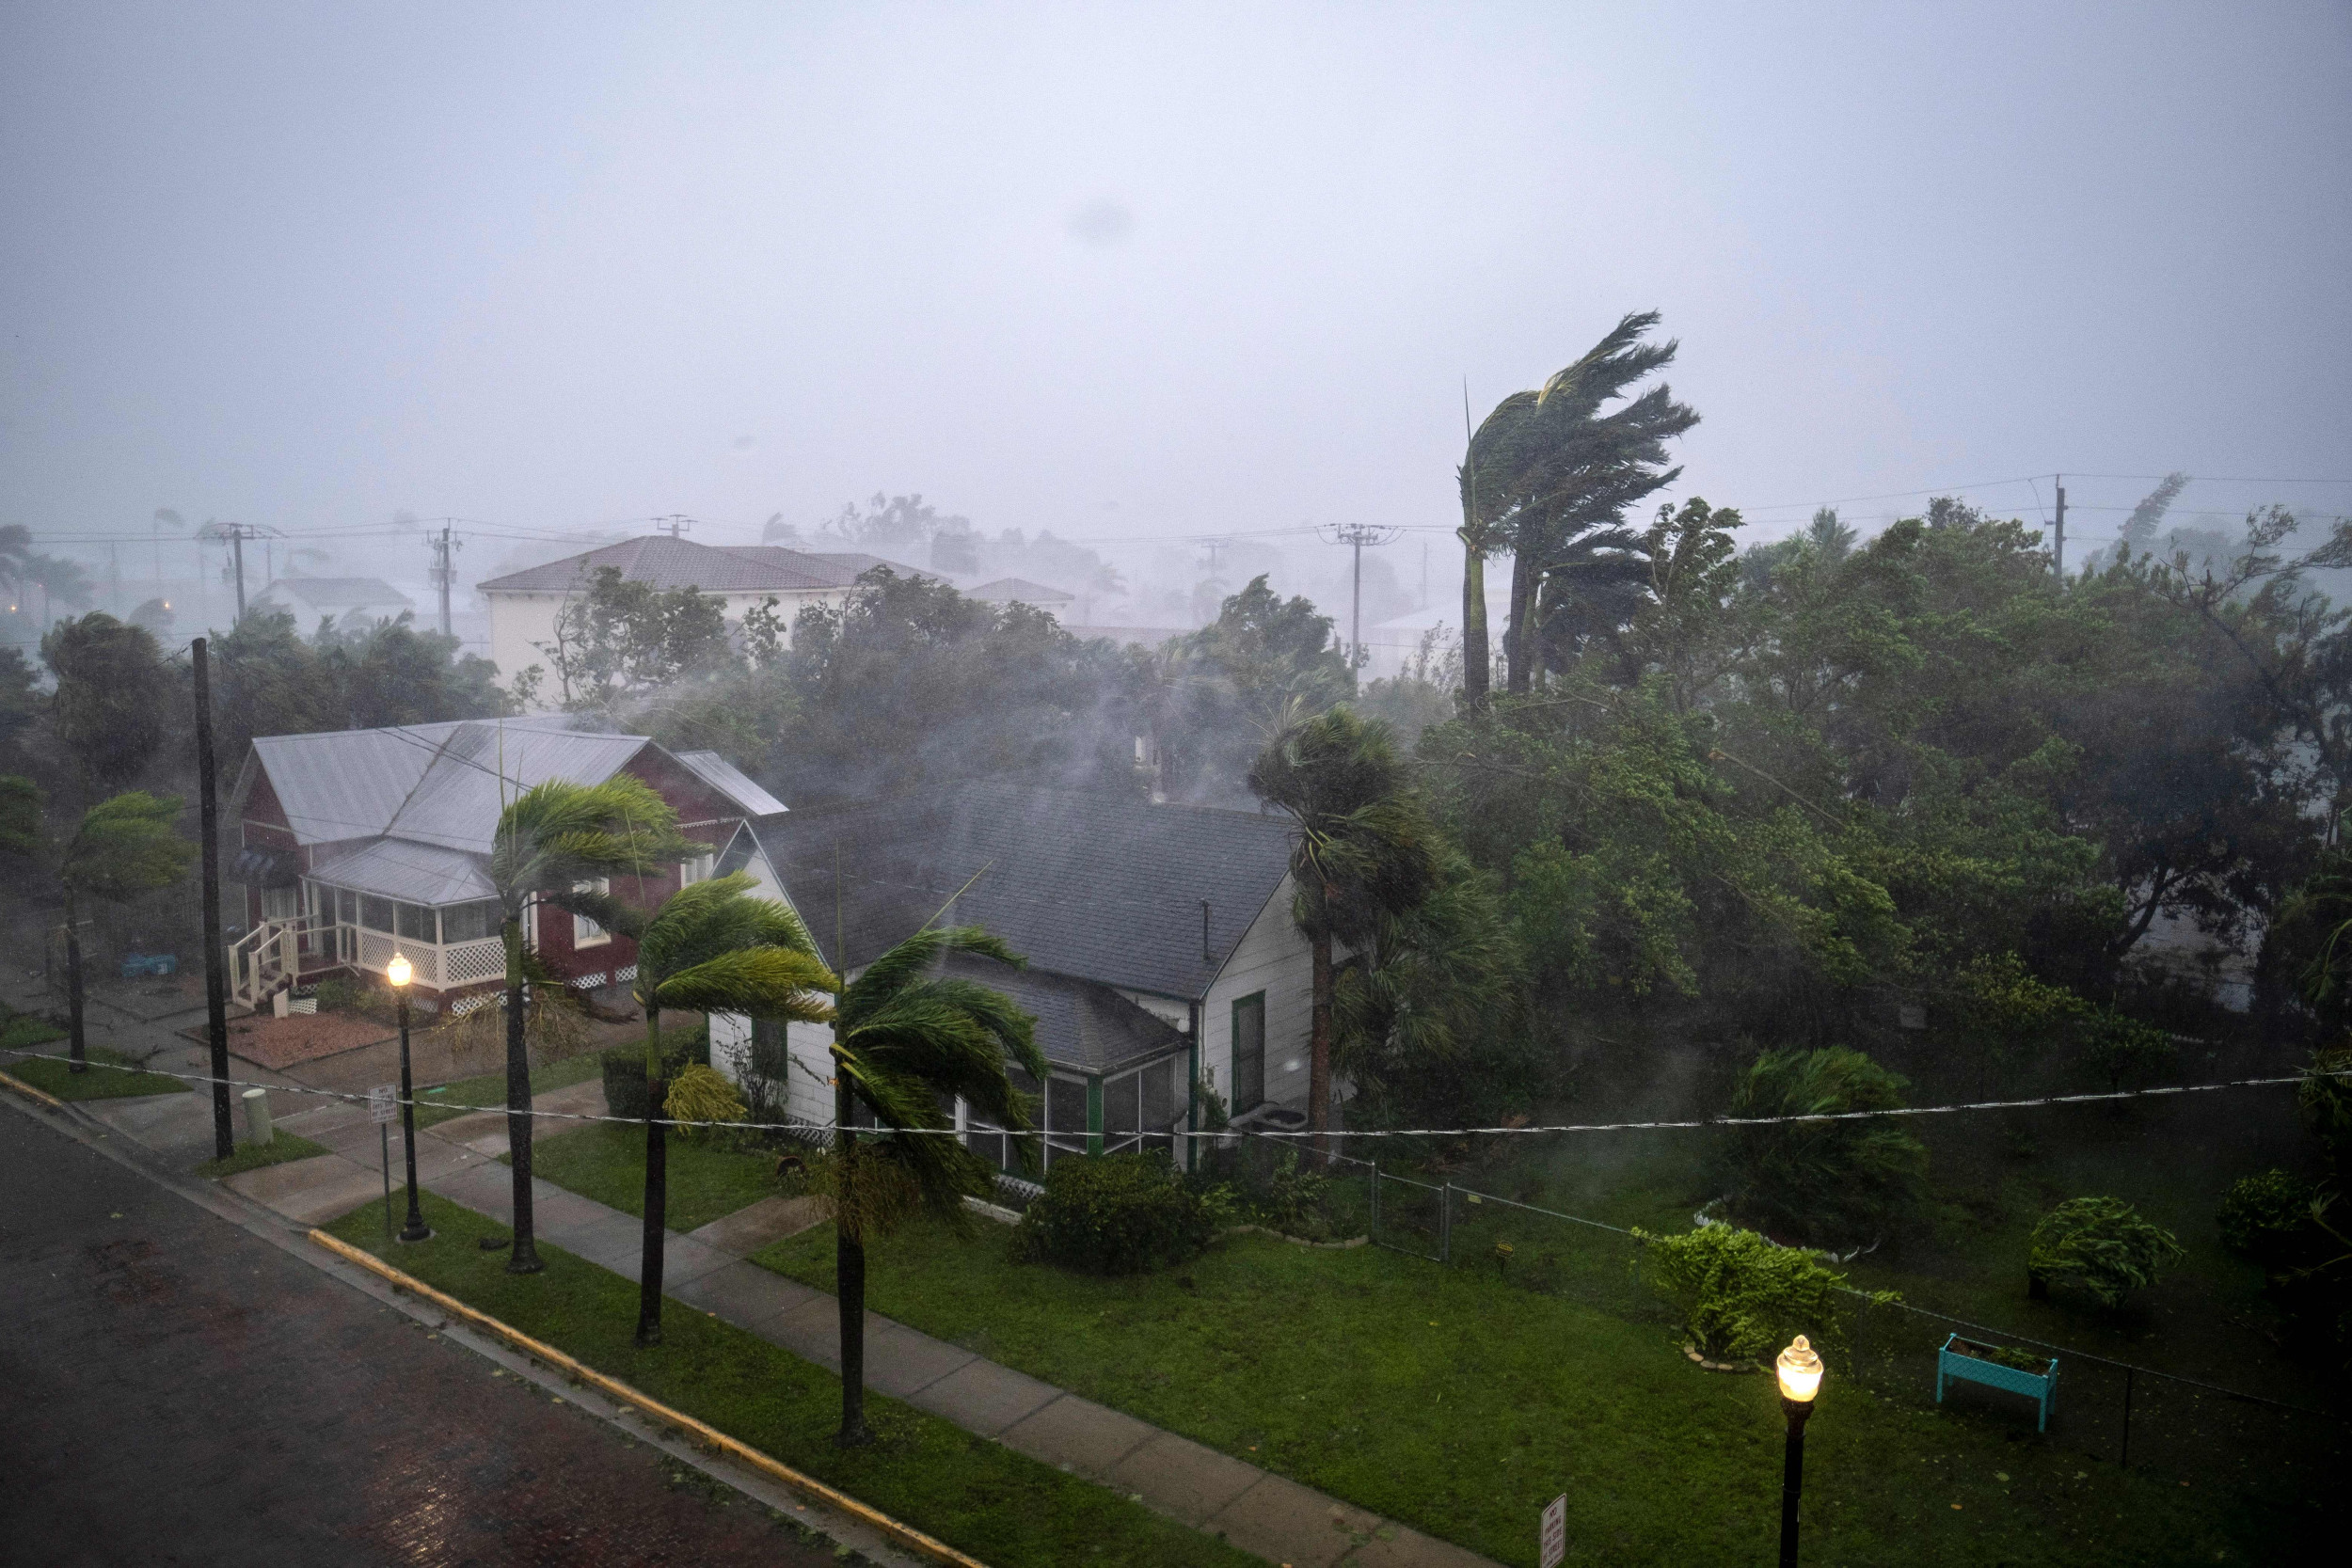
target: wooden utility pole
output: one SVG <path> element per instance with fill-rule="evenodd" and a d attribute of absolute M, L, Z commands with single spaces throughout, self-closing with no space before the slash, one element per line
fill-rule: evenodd
<path fill-rule="evenodd" d="M 1395 529 L 1363 524 L 1341 525 L 1324 533 L 1326 541 L 1350 546 L 1353 549 L 1352 600 L 1349 666 L 1351 672 L 1364 664 L 1366 657 L 1360 635 L 1361 551 L 1368 545 L 1375 546 L 1389 543 L 1397 534 Z"/>
<path fill-rule="evenodd" d="M 191 644 L 200 808 L 202 927 L 204 949 L 207 1019 L 216 1158 L 226 1160 L 234 1152 L 227 1043 L 224 959 L 221 927 L 216 781 L 211 718 L 207 640 L 199 637 Z"/>

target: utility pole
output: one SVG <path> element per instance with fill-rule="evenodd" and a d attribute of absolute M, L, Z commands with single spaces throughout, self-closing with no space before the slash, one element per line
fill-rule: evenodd
<path fill-rule="evenodd" d="M 2064 547 L 2065 544 L 2064 531 L 2066 508 L 2066 493 L 2062 482 L 2062 475 L 2053 476 L 2056 488 L 2055 529 L 2055 563 L 2057 575 L 2062 581 L 2065 575 Z"/>
<path fill-rule="evenodd" d="M 670 515 L 653 519 L 655 526 L 669 532 L 674 539 L 681 537 L 683 532 L 691 530 L 694 521 L 684 515 Z"/>
<path fill-rule="evenodd" d="M 454 574 L 453 551 L 464 543 L 453 539 L 449 519 L 444 519 L 438 539 L 427 534 L 427 539 L 435 553 L 435 564 L 431 573 L 438 588 L 439 627 L 443 637 L 453 636 L 452 614 L 452 590 Z"/>
<path fill-rule="evenodd" d="M 206 539 L 230 542 L 233 554 L 237 620 L 242 622 L 246 612 L 243 545 L 246 540 L 276 536 L 278 531 L 262 526 L 210 521 L 199 531 L 198 539 L 199 566 L 201 572 L 201 544 Z"/>
<path fill-rule="evenodd" d="M 1377 546 L 1391 541 L 1399 531 L 1395 529 L 1365 524 L 1349 524 L 1320 531 L 1327 542 L 1351 546 L 1353 552 L 1353 579 L 1350 650 L 1350 671 L 1360 666 L 1366 659 L 1360 635 L 1361 551 L 1367 545 Z"/>
<path fill-rule="evenodd" d="M 226 1160 L 234 1153 L 228 1069 L 224 959 L 220 917 L 216 774 L 212 736 L 207 639 L 199 637 L 191 644 L 200 812 L 201 919 L 204 947 L 207 1023 L 216 1158 Z"/>

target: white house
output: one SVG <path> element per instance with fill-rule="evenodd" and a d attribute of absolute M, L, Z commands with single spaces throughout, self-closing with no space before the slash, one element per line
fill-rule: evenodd
<path fill-rule="evenodd" d="M 801 608 L 817 603 L 837 608 L 846 603 L 861 572 L 886 565 L 900 576 L 929 575 L 882 558 L 857 552 L 808 552 L 777 546 L 708 546 L 670 535 L 654 533 L 476 584 L 489 605 L 490 655 L 502 675 L 511 678 L 535 664 L 548 664 L 538 644 L 553 642 L 556 617 L 565 604 L 582 595 L 601 568 L 614 567 L 627 578 L 664 591 L 690 586 L 722 601 L 729 624 L 771 599 L 787 630 Z"/>
<path fill-rule="evenodd" d="M 309 632 L 322 619 L 335 622 L 340 626 L 362 626 L 380 619 L 394 619 L 416 609 L 412 598 L 379 579 L 363 578 L 287 577 L 276 579 L 255 599 L 256 606 L 281 608 L 291 612 L 302 629 Z"/>
<path fill-rule="evenodd" d="M 958 958 L 957 970 L 1003 992 L 1036 1018 L 1051 1081 L 1034 1086 L 1048 1155 L 1180 1146 L 1172 1132 L 1200 1128 L 1213 1093 L 1240 1125 L 1303 1113 L 1309 1069 L 1311 952 L 1292 921 L 1286 819 L 1258 813 L 1148 803 L 1138 799 L 981 783 L 926 797 L 874 801 L 753 819 L 717 868 L 743 865 L 790 900 L 833 964 L 851 974 L 931 920 L 984 926 L 1027 959 L 1025 970 Z M 712 1019 L 713 1063 L 739 1077 L 746 1069 L 783 1083 L 794 1118 L 828 1124 L 834 1117 L 825 1026 Z M 969 1145 L 1013 1169 L 1004 1138 L 956 1108 Z"/>

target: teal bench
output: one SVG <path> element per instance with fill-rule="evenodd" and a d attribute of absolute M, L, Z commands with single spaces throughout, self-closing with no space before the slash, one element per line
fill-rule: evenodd
<path fill-rule="evenodd" d="M 1943 1403 L 1947 1379 L 1967 1381 L 2035 1399 L 2039 1408 L 2038 1431 L 2045 1432 L 2054 1404 L 2058 1360 L 2051 1356 L 2045 1372 L 2034 1373 L 1989 1359 L 1992 1347 L 1976 1345 L 1954 1333 L 1939 1351 L 1936 1389 L 1937 1403 Z M 1963 1344 L 1985 1354 L 1976 1355 L 1956 1348 Z"/>

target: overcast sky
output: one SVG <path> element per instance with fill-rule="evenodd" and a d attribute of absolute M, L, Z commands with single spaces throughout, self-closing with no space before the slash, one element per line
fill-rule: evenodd
<path fill-rule="evenodd" d="M 1684 346 L 1673 385 L 1702 411 L 1683 486 L 1784 532 L 1815 502 L 2068 471 L 2077 504 L 2122 505 L 2169 467 L 2230 480 L 2191 492 L 2209 506 L 2280 499 L 2352 512 L 2352 8 L 2344 5 L 1797 7 L 1306 6 L 122 6 L 79 1 L 0 8 L 0 517 L 55 535 L 145 531 L 156 507 L 304 531 L 382 525 L 398 510 L 539 531 L 689 513 L 710 542 L 753 538 L 771 513 L 806 524 L 871 491 L 919 491 L 986 528 L 1158 538 L 1349 520 L 1450 527 L 1465 374 L 1478 412 L 1572 358 L 1625 310 L 1657 307 Z M 2032 517 L 2047 481 L 1977 494 Z M 1849 503 L 1865 519 L 1915 501 Z"/>

